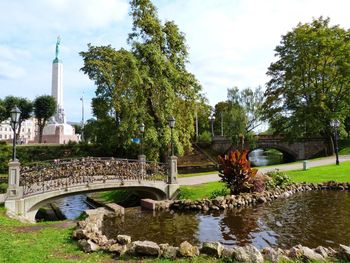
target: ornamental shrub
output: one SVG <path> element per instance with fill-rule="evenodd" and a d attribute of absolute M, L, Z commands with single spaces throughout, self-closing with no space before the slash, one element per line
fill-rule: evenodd
<path fill-rule="evenodd" d="M 290 177 L 286 174 L 278 169 L 275 169 L 275 170 L 267 172 L 265 175 L 267 176 L 266 186 L 268 189 L 272 189 L 278 187 L 283 187 L 292 183 L 292 181 Z"/>
<path fill-rule="evenodd" d="M 242 153 L 236 149 L 235 151 L 231 151 L 228 155 L 219 156 L 219 175 L 221 179 L 227 186 L 230 190 L 231 194 L 238 194 L 242 192 L 254 192 L 254 181 L 258 179 L 256 176 L 258 170 L 251 168 L 250 163 L 247 158 L 248 152 L 244 150 Z M 256 186 L 260 186 L 260 184 Z"/>

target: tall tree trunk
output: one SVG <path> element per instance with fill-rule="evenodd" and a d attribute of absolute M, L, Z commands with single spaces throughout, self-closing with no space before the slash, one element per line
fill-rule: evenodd
<path fill-rule="evenodd" d="M 39 125 L 39 144 L 43 143 L 42 142 L 42 138 L 44 125 Z"/>

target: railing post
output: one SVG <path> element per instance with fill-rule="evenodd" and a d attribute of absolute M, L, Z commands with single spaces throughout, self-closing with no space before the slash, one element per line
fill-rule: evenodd
<path fill-rule="evenodd" d="M 177 184 L 177 157 L 175 156 L 169 156 L 168 163 L 168 178 L 167 183 L 170 184 Z"/>
<path fill-rule="evenodd" d="M 146 156 L 142 154 L 140 155 L 138 155 L 138 160 L 140 164 L 140 173 L 139 182 L 142 178 L 143 179 L 145 172 Z"/>
<path fill-rule="evenodd" d="M 23 195 L 23 189 L 19 186 L 20 178 L 20 162 L 17 160 L 9 162 L 8 167 L 9 165 L 8 176 L 8 181 L 7 198 L 10 199 L 17 199 L 22 197 Z"/>

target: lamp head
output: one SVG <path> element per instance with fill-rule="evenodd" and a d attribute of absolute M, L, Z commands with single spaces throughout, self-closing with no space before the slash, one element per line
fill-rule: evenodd
<path fill-rule="evenodd" d="M 15 106 L 10 112 L 11 122 L 14 123 L 18 123 L 19 121 L 20 116 L 21 112 L 17 106 Z"/>
<path fill-rule="evenodd" d="M 143 123 L 142 122 L 139 126 L 139 131 L 142 133 L 144 133 L 145 128 L 145 124 Z"/>
<path fill-rule="evenodd" d="M 169 126 L 172 130 L 175 126 L 175 118 L 172 116 L 170 116 L 168 120 Z"/>
<path fill-rule="evenodd" d="M 334 128 L 338 128 L 340 125 L 340 121 L 337 119 L 333 119 L 332 121 L 331 119 L 330 125 Z"/>

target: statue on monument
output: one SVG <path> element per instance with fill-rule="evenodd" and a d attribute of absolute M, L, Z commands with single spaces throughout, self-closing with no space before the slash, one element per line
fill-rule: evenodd
<path fill-rule="evenodd" d="M 60 36 L 57 37 L 56 48 L 56 58 L 60 57 L 59 56 L 59 47 L 61 40 Z"/>

